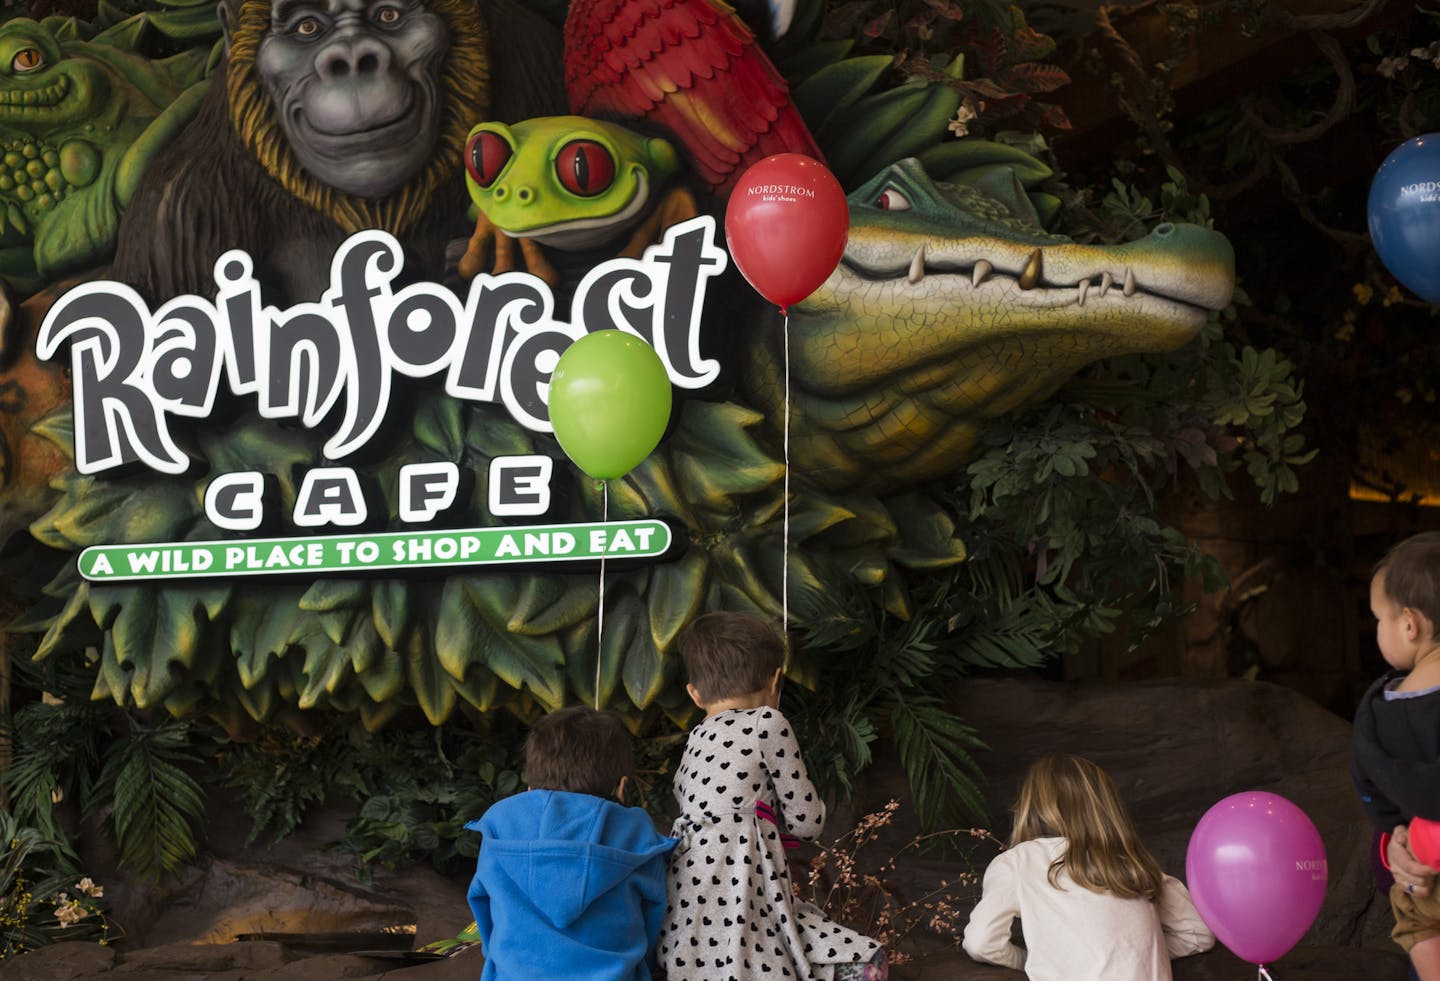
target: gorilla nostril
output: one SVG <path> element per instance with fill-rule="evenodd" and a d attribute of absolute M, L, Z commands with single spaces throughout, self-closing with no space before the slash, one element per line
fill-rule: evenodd
<path fill-rule="evenodd" d="M 380 68 L 380 59 L 377 54 L 370 52 L 366 52 L 359 57 L 356 63 L 355 68 L 357 74 L 376 74 Z"/>

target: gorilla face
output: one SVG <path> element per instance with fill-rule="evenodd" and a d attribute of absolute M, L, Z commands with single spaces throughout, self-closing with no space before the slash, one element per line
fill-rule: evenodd
<path fill-rule="evenodd" d="M 277 109 L 279 122 L 297 160 L 316 179 L 346 193 L 368 198 L 387 196 L 421 171 L 435 153 L 441 123 L 439 82 L 448 36 L 444 22 L 417 0 L 274 0 L 270 27 L 259 46 L 256 67 Z"/>

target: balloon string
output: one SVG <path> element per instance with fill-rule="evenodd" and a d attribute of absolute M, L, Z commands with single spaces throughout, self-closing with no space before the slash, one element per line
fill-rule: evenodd
<path fill-rule="evenodd" d="M 784 316 L 783 338 L 784 346 L 783 460 L 784 464 L 782 516 L 782 632 L 788 633 L 788 579 L 790 524 L 790 345 L 788 326 L 788 311 L 782 311 Z"/>
<path fill-rule="evenodd" d="M 601 688 L 603 653 L 603 638 L 606 559 L 603 551 L 600 562 L 598 592 L 597 645 L 594 696 L 595 710 L 601 710 Z M 602 523 L 608 523 L 608 483 L 602 482 Z"/>
<path fill-rule="evenodd" d="M 1263 965 L 1257 965 L 1258 971 L 1257 981 L 1274 981 L 1273 977 L 1272 977 Z"/>

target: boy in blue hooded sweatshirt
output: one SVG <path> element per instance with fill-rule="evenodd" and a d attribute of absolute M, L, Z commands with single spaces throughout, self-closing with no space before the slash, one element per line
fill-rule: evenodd
<path fill-rule="evenodd" d="M 623 806 L 625 789 L 635 772 L 629 735 L 617 717 L 581 706 L 555 711 L 535 723 L 524 745 L 529 790 L 493 804 L 480 819 L 465 826 L 484 835 L 468 897 L 486 957 L 481 980 L 647 981 L 666 908 L 668 855 L 676 842 L 659 834 L 644 809 Z"/>

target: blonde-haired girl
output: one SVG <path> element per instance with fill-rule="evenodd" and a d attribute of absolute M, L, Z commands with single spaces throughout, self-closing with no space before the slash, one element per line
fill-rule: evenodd
<path fill-rule="evenodd" d="M 1151 853 L 1144 847 L 1108 773 L 1090 761 L 1076 756 L 1048 756 L 1034 763 L 1024 779 L 1015 808 L 1010 848 L 991 862 L 984 875 L 983 894 L 965 930 L 963 947 L 973 959 L 1025 971 L 1030 981 L 1163 981 L 1172 977 L 1169 960 L 1210 949 L 1215 938 L 1199 916 L 1184 884 L 1164 874 Z M 1026 947 L 1011 943 L 1012 920 L 1019 916 Z"/>

